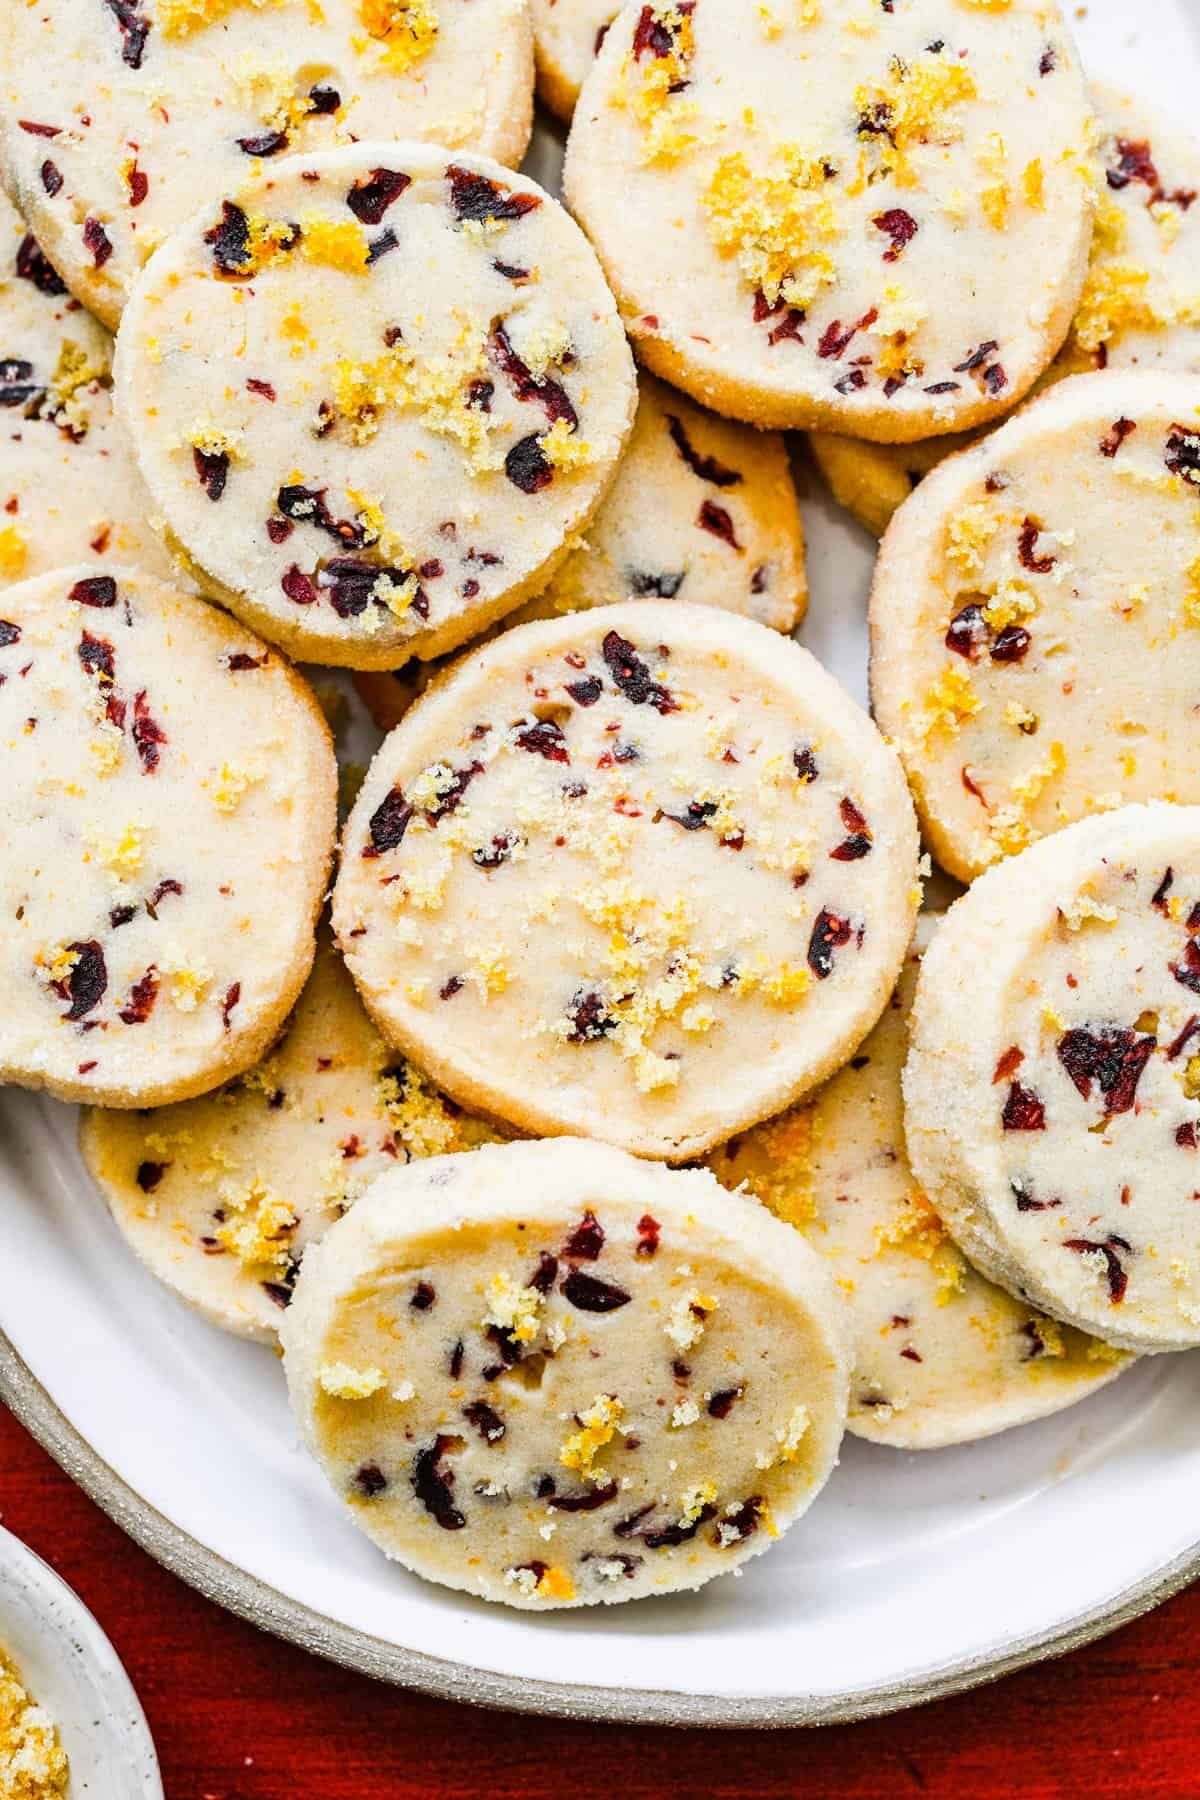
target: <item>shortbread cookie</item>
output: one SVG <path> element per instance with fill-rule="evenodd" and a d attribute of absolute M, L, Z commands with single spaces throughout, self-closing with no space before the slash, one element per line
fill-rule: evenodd
<path fill-rule="evenodd" d="M 113 415 L 111 388 L 112 337 L 74 301 L 16 211 L 0 194 L 0 414 L 0 586 L 97 555 L 121 562 L 134 562 L 151 574 L 172 578 L 172 562 L 146 520 L 150 504 L 126 439 Z"/>
<path fill-rule="evenodd" d="M 1200 764 L 1190 760 L 1200 668 L 1200 376 L 1127 372 L 1081 376 L 1059 385 L 977 446 L 941 466 L 891 520 L 876 567 L 871 602 L 871 685 L 876 719 L 901 752 L 931 849 L 948 871 L 968 882 L 992 861 L 1098 808 L 1157 797 L 1200 801 Z"/>
<path fill-rule="evenodd" d="M 723 607 L 785 632 L 794 629 L 807 609 L 803 527 L 784 440 L 776 433 L 755 432 L 698 408 L 683 395 L 643 374 L 634 429 L 614 482 L 581 542 L 565 560 L 545 591 L 500 623 L 502 627 L 636 598 L 675 599 Z M 355 684 L 378 725 L 390 731 L 425 685 L 426 670 L 412 661 L 401 669 L 358 675 Z"/>
<path fill-rule="evenodd" d="M 1164 367 L 1200 374 L 1200 207 L 1194 205 L 1200 190 L 1200 140 L 1170 125 L 1145 101 L 1093 83 L 1101 121 L 1100 155 L 1104 180 L 1085 287 L 1067 341 L 1038 385 L 1095 368 Z M 832 434 L 814 433 L 810 439 L 814 456 L 836 499 L 878 537 L 914 485 L 945 455 L 965 445 L 967 439 L 931 440 L 907 446 L 873 445 Z"/>
<path fill-rule="evenodd" d="M 80 1137 L 82 1155 L 122 1232 L 151 1271 L 213 1324 L 248 1338 L 273 1342 L 307 1247 L 352 1205 L 376 1177 L 399 1162 L 470 1148 L 499 1138 L 495 1130 L 435 1092 L 416 1068 L 387 1048 L 368 1020 L 336 950 L 320 942 L 312 973 L 282 1038 L 263 1061 L 217 1092 L 170 1107 L 137 1112 L 92 1108 L 84 1115 Z"/>
<path fill-rule="evenodd" d="M 907 441 L 980 423 L 1013 405 L 1050 361 L 1067 331 L 1085 276 L 1096 182 L 1088 104 L 1075 52 L 1057 6 L 1034 0 L 984 6 L 915 0 L 887 9 L 873 2 L 747 9 L 737 0 L 696 0 L 679 7 L 629 4 L 610 28 L 575 112 L 564 175 L 569 202 L 595 243 L 638 350 L 648 366 L 723 412 L 759 424 L 840 430 L 883 441 Z"/>
<path fill-rule="evenodd" d="M 799 1231 L 824 1258 L 844 1303 L 854 1347 L 848 1428 L 859 1436 L 909 1449 L 931 1449 L 987 1436 L 1059 1410 L 1103 1386 L 1130 1362 L 1126 1354 L 1033 1310 L 976 1272 L 953 1243 L 908 1166 L 904 1143 L 901 1073 L 908 1045 L 909 1016 L 920 960 L 937 920 L 924 915 L 891 1004 L 856 1056 L 809 1103 L 749 1131 L 711 1154 L 709 1165 L 724 1185 L 744 1188 Z"/>
<path fill-rule="evenodd" d="M 542 589 L 609 486 L 632 421 L 636 392 L 628 346 L 592 250 L 562 208 L 534 184 L 476 156 L 458 160 L 431 146 L 372 143 L 284 163 L 231 198 L 215 199 L 152 258 L 127 309 L 117 354 L 118 399 L 156 505 L 212 594 L 292 654 L 365 669 L 449 650 Z"/>
<path fill-rule="evenodd" d="M 913 1017 L 912 1044 L 904 1079 L 908 1149 L 917 1178 L 966 1253 L 993 1279 L 1062 1320 L 1133 1350 L 1162 1351 L 1200 1344 L 1200 1218 L 1196 1204 L 1200 1109 L 1200 926 L 1200 809 L 1159 803 L 1080 822 L 987 873 L 952 907 L 924 959 Z"/>
<path fill-rule="evenodd" d="M 612 0 L 530 0 L 539 98 L 563 121 L 570 122 L 582 83 L 620 7 Z"/>
<path fill-rule="evenodd" d="M 532 30 L 524 0 L 210 0 L 43 0 L 6 7 L 0 29 L 0 165 L 9 190 L 73 292 L 114 330 L 137 274 L 156 246 L 214 196 L 235 191 L 251 170 L 272 171 L 280 154 L 317 152 L 363 139 L 418 139 L 519 163 L 529 138 L 532 113 Z"/>
<path fill-rule="evenodd" d="M 380 1027 L 459 1100 L 535 1133 L 595 1135 L 651 1156 L 682 1161 L 798 1098 L 847 1058 L 878 1017 L 904 957 L 917 897 L 915 827 L 897 762 L 863 713 L 810 655 L 788 639 L 715 609 L 646 601 L 518 627 L 466 657 L 409 712 L 378 753 L 345 830 L 333 921 L 352 973 Z"/>
<path fill-rule="evenodd" d="M 836 1302 L 818 1262 L 796 1234 L 756 1206 L 724 1192 L 707 1172 L 657 1169 L 609 1147 L 560 1141 L 483 1148 L 473 1155 L 440 1157 L 385 1174 L 307 1256 L 281 1328 L 290 1398 L 308 1443 L 354 1521 L 389 1555 L 429 1579 L 522 1608 L 615 1602 L 696 1587 L 766 1549 L 811 1504 L 834 1465 L 845 1419 L 847 1368 Z"/>
<path fill-rule="evenodd" d="M 20 582 L 0 595 L 0 737 L 6 746 L 7 823 L 0 860 L 0 983 L 0 1079 L 107 1106 L 139 1106 L 191 1096 L 237 1073 L 261 1055 L 286 1016 L 310 969 L 315 913 L 325 884 L 335 825 L 335 767 L 328 731 L 309 689 L 279 657 L 224 614 L 136 572 L 94 562 Z"/>

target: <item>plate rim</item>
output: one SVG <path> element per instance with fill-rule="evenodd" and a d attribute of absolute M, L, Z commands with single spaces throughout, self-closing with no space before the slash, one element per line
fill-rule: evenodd
<path fill-rule="evenodd" d="M 718 1728 L 787 1728 L 849 1723 L 920 1705 L 987 1684 L 1028 1665 L 1072 1652 L 1149 1612 L 1200 1576 L 1200 1537 L 1185 1551 L 1105 1603 L 979 1656 L 966 1656 L 908 1679 L 833 1698 L 812 1699 L 790 1695 L 729 1696 L 622 1688 L 508 1675 L 399 1645 L 335 1620 L 291 1598 L 202 1544 L 142 1497 L 91 1447 L 0 1329 L 0 1400 L 59 1466 L 146 1553 L 208 1599 L 261 1630 L 344 1667 L 423 1694 L 491 1709 L 609 1723 Z"/>

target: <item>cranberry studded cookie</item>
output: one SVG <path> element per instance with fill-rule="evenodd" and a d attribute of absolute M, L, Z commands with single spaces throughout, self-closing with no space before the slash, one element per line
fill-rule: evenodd
<path fill-rule="evenodd" d="M 1157 803 L 1082 821 L 989 871 L 951 908 L 923 961 L 914 1011 L 911 1050 L 904 1077 L 908 1150 L 917 1179 L 964 1250 L 994 1281 L 1061 1320 L 1135 1351 L 1165 1351 L 1200 1344 L 1200 1212 L 1197 1207 L 1200 1106 L 1200 866 L 1200 808 Z"/>
<path fill-rule="evenodd" d="M 139 573 L 92 564 L 56 571 L 10 587 L 0 595 L 0 728 L 9 812 L 0 865 L 0 964 L 5 1002 L 0 1022 L 0 1079 L 108 1106 L 143 1106 L 200 1093 L 252 1064 L 275 1037 L 308 974 L 335 826 L 335 766 L 327 728 L 308 687 L 277 656 L 228 617 Z"/>
<path fill-rule="evenodd" d="M 1041 381 L 1045 383 L 1094 368 L 1163 367 L 1200 373 L 1200 205 L 1200 140 L 1166 123 L 1148 103 L 1093 83 L 1100 113 L 1103 183 L 1085 288 L 1066 343 Z M 833 434 L 813 433 L 810 441 L 815 458 L 836 499 L 877 536 L 881 536 L 894 512 L 919 480 L 949 452 L 964 446 L 968 439 L 933 440 L 901 446 L 869 444 Z"/>
<path fill-rule="evenodd" d="M 792 631 L 807 610 L 803 526 L 784 441 L 778 434 L 753 431 L 712 414 L 647 375 L 642 375 L 634 430 L 615 480 L 579 546 L 567 557 L 545 591 L 501 623 L 505 626 L 631 599 L 676 599 L 726 608 L 783 631 Z M 412 663 L 398 670 L 358 675 L 355 684 L 379 726 L 391 730 L 434 672 Z"/>
<path fill-rule="evenodd" d="M 1081 376 L 1060 384 L 975 447 L 939 467 L 891 520 L 876 567 L 871 603 L 871 683 L 876 719 L 901 752 L 931 849 L 948 871 L 967 881 L 998 858 L 1097 809 L 1158 797 L 1200 801 L 1200 766 L 1191 761 L 1200 670 L 1200 377 L 1126 372 Z"/>
<path fill-rule="evenodd" d="M 561 207 L 534 184 L 478 157 L 458 160 L 431 146 L 371 143 L 285 163 L 228 199 L 215 199 L 151 259 L 126 312 L 117 353 L 117 396 L 157 508 L 212 594 L 293 655 L 360 668 L 384 668 L 451 649 L 541 590 L 609 487 L 631 425 L 637 395 L 625 336 L 591 248 Z"/>
<path fill-rule="evenodd" d="M 312 974 L 282 1037 L 264 1060 L 217 1092 L 154 1111 L 87 1110 L 79 1133 L 83 1158 L 122 1232 L 149 1270 L 211 1322 L 241 1336 L 273 1343 L 307 1247 L 352 1205 L 373 1180 L 396 1163 L 477 1146 L 499 1135 L 437 1094 L 415 1068 L 386 1047 L 369 1022 L 339 956 L 328 942 L 319 942 Z"/>
<path fill-rule="evenodd" d="M 845 1060 L 876 1021 L 903 961 L 918 897 L 914 822 L 897 761 L 863 713 L 805 650 L 765 628 L 715 609 L 646 601 L 518 627 L 464 658 L 403 720 L 379 750 L 346 826 L 333 924 L 355 980 L 379 1026 L 457 1099 L 533 1133 L 595 1135 L 650 1156 L 683 1161 L 798 1098 Z"/>
<path fill-rule="evenodd" d="M 114 417 L 111 396 L 112 337 L 73 299 L 11 204 L 0 195 L 0 338 L 5 352 L 0 367 L 0 587 L 95 555 L 137 564 L 150 573 L 172 578 L 172 563 L 147 521 L 149 501 L 125 436 Z"/>
<path fill-rule="evenodd" d="M 789 6 L 706 0 L 626 6 L 608 32 L 574 115 L 564 176 L 569 202 L 596 245 L 642 360 L 716 409 L 761 425 L 825 428 L 886 441 L 906 441 L 978 424 L 1011 406 L 1051 360 L 1067 331 L 1086 272 L 1095 178 L 1087 100 L 1075 52 L 1057 6 L 1024 0 L 984 8 L 964 0 L 905 0 L 887 9 L 869 0 L 808 0 Z"/>
<path fill-rule="evenodd" d="M 741 1185 L 802 1234 L 824 1259 L 845 1307 L 855 1351 L 847 1429 L 859 1436 L 911 1450 L 931 1449 L 984 1437 L 1057 1411 L 1085 1397 L 1112 1379 L 1130 1360 L 1124 1353 L 1042 1314 L 977 1273 L 958 1250 L 914 1177 L 905 1154 L 901 1075 L 908 1044 L 910 1010 L 920 962 L 937 920 L 924 915 L 893 1001 L 856 1056 L 806 1105 L 755 1128 L 712 1153 L 708 1165 L 727 1187 Z"/>
<path fill-rule="evenodd" d="M 751 1203 L 724 1192 L 707 1172 L 656 1168 L 608 1147 L 563 1141 L 486 1147 L 471 1155 L 439 1157 L 385 1174 L 307 1256 L 281 1329 L 290 1399 L 308 1444 L 354 1521 L 388 1555 L 426 1578 L 515 1606 L 534 1609 L 616 1602 L 697 1587 L 763 1551 L 810 1506 L 833 1467 L 845 1420 L 847 1370 L 837 1306 L 821 1267 L 797 1234 Z"/>
<path fill-rule="evenodd" d="M 519 163 L 530 136 L 533 86 L 532 32 L 524 0 L 216 0 L 43 0 L 5 7 L 0 38 L 0 167 L 9 190 L 71 290 L 114 330 L 137 273 L 158 244 L 197 211 L 288 150 L 307 154 L 363 139 L 414 138 Z"/>
<path fill-rule="evenodd" d="M 612 0 L 530 0 L 537 74 L 537 90 L 540 98 L 564 123 L 570 121 L 583 82 L 619 8 Z"/>

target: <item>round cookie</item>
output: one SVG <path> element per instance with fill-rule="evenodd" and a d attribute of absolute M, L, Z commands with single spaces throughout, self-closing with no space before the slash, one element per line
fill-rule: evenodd
<path fill-rule="evenodd" d="M 984 874 L 950 910 L 923 961 L 904 1082 L 908 1149 L 914 1172 L 959 1244 L 984 1272 L 1030 1303 L 1113 1344 L 1149 1353 L 1200 1344 L 1200 1231 L 1196 1208 L 1200 1105 L 1200 937 L 1200 808 L 1157 803 L 1079 822 Z"/>
<path fill-rule="evenodd" d="M 942 865 L 965 882 L 1000 857 L 1097 809 L 1150 798 L 1200 799 L 1200 766 L 1188 758 L 1195 733 L 1194 690 L 1200 679 L 1200 376 L 1126 372 L 1080 376 L 1057 386 L 975 447 L 939 467 L 891 520 L 876 566 L 871 597 L 871 685 L 875 717 L 902 754 L 929 847 Z"/>
<path fill-rule="evenodd" d="M 6 6 L 0 30 L 0 164 L 6 185 L 72 291 L 113 330 L 142 264 L 165 238 L 216 195 L 235 191 L 253 169 L 271 170 L 281 153 L 322 151 L 363 139 L 418 139 L 519 163 L 529 139 L 532 119 L 532 33 L 525 0 L 230 0 L 41 0 L 37 6 Z"/>
<path fill-rule="evenodd" d="M 1100 118 L 1100 155 L 1104 179 L 1085 286 L 1068 339 L 1037 386 L 1094 368 L 1166 367 L 1200 374 L 1200 206 L 1193 205 L 1200 190 L 1200 139 L 1169 124 L 1146 102 L 1093 82 Z M 907 446 L 873 445 L 832 434 L 813 433 L 812 452 L 836 499 L 877 536 L 881 536 L 894 512 L 924 475 L 949 453 L 965 446 L 969 439 L 935 439 Z"/>
<path fill-rule="evenodd" d="M 801 1233 L 825 1260 L 843 1301 L 855 1349 L 847 1429 L 875 1441 L 917 1451 L 978 1439 L 1057 1411 L 1105 1385 L 1129 1363 L 1124 1353 L 1038 1313 L 977 1273 L 959 1252 L 914 1177 L 905 1154 L 901 1073 L 908 1045 L 909 1017 L 920 962 L 937 920 L 924 914 L 892 1002 L 856 1056 L 807 1104 L 755 1128 L 712 1153 L 707 1164 L 725 1186 L 744 1188 Z"/>
<path fill-rule="evenodd" d="M 539 99 L 566 123 L 570 122 L 583 82 L 619 8 L 612 0 L 530 0 Z"/>
<path fill-rule="evenodd" d="M 723 607 L 785 632 L 793 630 L 807 609 L 803 527 L 784 440 L 778 434 L 753 431 L 696 407 L 687 397 L 642 374 L 635 425 L 615 480 L 581 542 L 562 564 L 546 589 L 502 622 L 503 627 L 634 598 L 667 598 Z M 390 731 L 422 689 L 427 672 L 412 663 L 397 670 L 357 676 L 356 687 L 381 728 Z"/>
<path fill-rule="evenodd" d="M 1094 200 L 1094 168 L 1086 94 L 1074 49 L 1058 8 L 1033 0 L 986 8 L 913 0 L 890 11 L 866 2 L 748 10 L 737 0 L 703 0 L 675 9 L 655 3 L 626 6 L 606 36 L 575 111 L 563 177 L 569 202 L 596 245 L 640 355 L 648 366 L 722 412 L 762 425 L 832 429 L 885 441 L 907 441 L 979 424 L 1012 406 L 1054 356 L 1070 323 L 1085 275 Z"/>
<path fill-rule="evenodd" d="M 819 1265 L 797 1235 L 758 1207 L 723 1192 L 707 1172 L 657 1169 L 609 1147 L 563 1141 L 486 1147 L 471 1156 L 439 1157 L 385 1174 L 307 1256 L 281 1329 L 290 1399 L 308 1444 L 355 1522 L 389 1555 L 427 1578 L 522 1608 L 585 1605 L 690 1589 L 760 1553 L 808 1507 L 833 1468 L 845 1419 L 847 1369 L 836 1302 Z"/>
<path fill-rule="evenodd" d="M 450 650 L 543 588 L 610 484 L 632 421 L 636 392 L 629 349 L 593 252 L 562 208 L 533 183 L 479 157 L 457 159 L 432 146 L 372 143 L 281 163 L 269 175 L 208 207 L 159 250 L 142 275 L 125 315 L 116 362 L 117 397 L 156 505 L 212 595 L 295 655 L 369 670 Z"/>
<path fill-rule="evenodd" d="M 147 521 L 149 502 L 128 443 L 114 416 L 111 397 L 112 338 L 73 298 L 10 203 L 0 194 L 0 340 L 5 352 L 0 368 L 0 587 L 95 555 L 139 565 L 149 573 L 176 580 L 171 561 Z"/>
<path fill-rule="evenodd" d="M 305 1251 L 383 1172 L 402 1162 L 494 1142 L 500 1134 L 438 1095 L 416 1068 L 387 1048 L 367 1018 L 339 955 L 328 941 L 319 941 L 313 971 L 283 1035 L 264 1060 L 217 1092 L 149 1112 L 89 1108 L 81 1121 L 80 1151 L 119 1228 L 151 1272 L 218 1327 L 258 1341 L 274 1342 Z"/>
<path fill-rule="evenodd" d="M 0 866 L 0 985 L 0 1080 L 108 1106 L 141 1106 L 200 1093 L 250 1065 L 271 1042 L 307 977 L 335 828 L 335 766 L 327 727 L 307 686 L 281 659 L 226 616 L 137 572 L 92 562 L 10 586 L 0 597 L 0 737 L 7 754 L 8 823 Z"/>
<path fill-rule="evenodd" d="M 463 659 L 402 721 L 377 754 L 346 826 L 332 916 L 349 968 L 379 1026 L 458 1100 L 534 1133 L 595 1135 L 650 1156 L 683 1161 L 798 1098 L 846 1059 L 877 1018 L 903 961 L 917 901 L 915 826 L 898 764 L 862 711 L 805 650 L 765 628 L 713 608 L 644 601 L 518 627 Z"/>

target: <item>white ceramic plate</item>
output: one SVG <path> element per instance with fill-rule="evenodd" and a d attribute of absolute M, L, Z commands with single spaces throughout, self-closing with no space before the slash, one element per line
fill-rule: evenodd
<path fill-rule="evenodd" d="M 277 1359 L 197 1322 L 133 1262 L 79 1165 L 71 1110 L 12 1091 L 0 1103 L 0 1324 L 0 1391 L 70 1472 L 151 1551 L 205 1591 L 259 1623 L 370 1672 L 458 1698 L 569 1714 L 682 1723 L 793 1723 L 859 1716 L 951 1690 L 1084 1640 L 1156 1602 L 1200 1569 L 1200 1413 L 1195 1356 L 1146 1362 L 1075 1410 L 983 1444 L 918 1456 L 848 1441 L 838 1473 L 810 1517 L 767 1558 L 693 1596 L 539 1619 L 463 1599 L 391 1567 L 347 1521 L 295 1438 Z M 1194 0 L 1164 0 L 1135 10 L 1124 0 L 1094 0 L 1076 26 L 1093 73 L 1150 95 L 1186 120 L 1200 70 L 1200 13 Z M 874 547 L 816 491 L 805 503 L 813 602 L 801 637 L 861 698 L 865 698 L 865 597 Z M 556 141 L 540 132 L 529 166 L 553 182 Z"/>
<path fill-rule="evenodd" d="M 138 1699 L 111 1644 L 79 1598 L 41 1559 L 7 1531 L 0 1530 L 0 1642 L 15 1662 L 24 1685 L 56 1722 L 72 1769 L 68 1800 L 164 1800 L 155 1751 Z"/>

